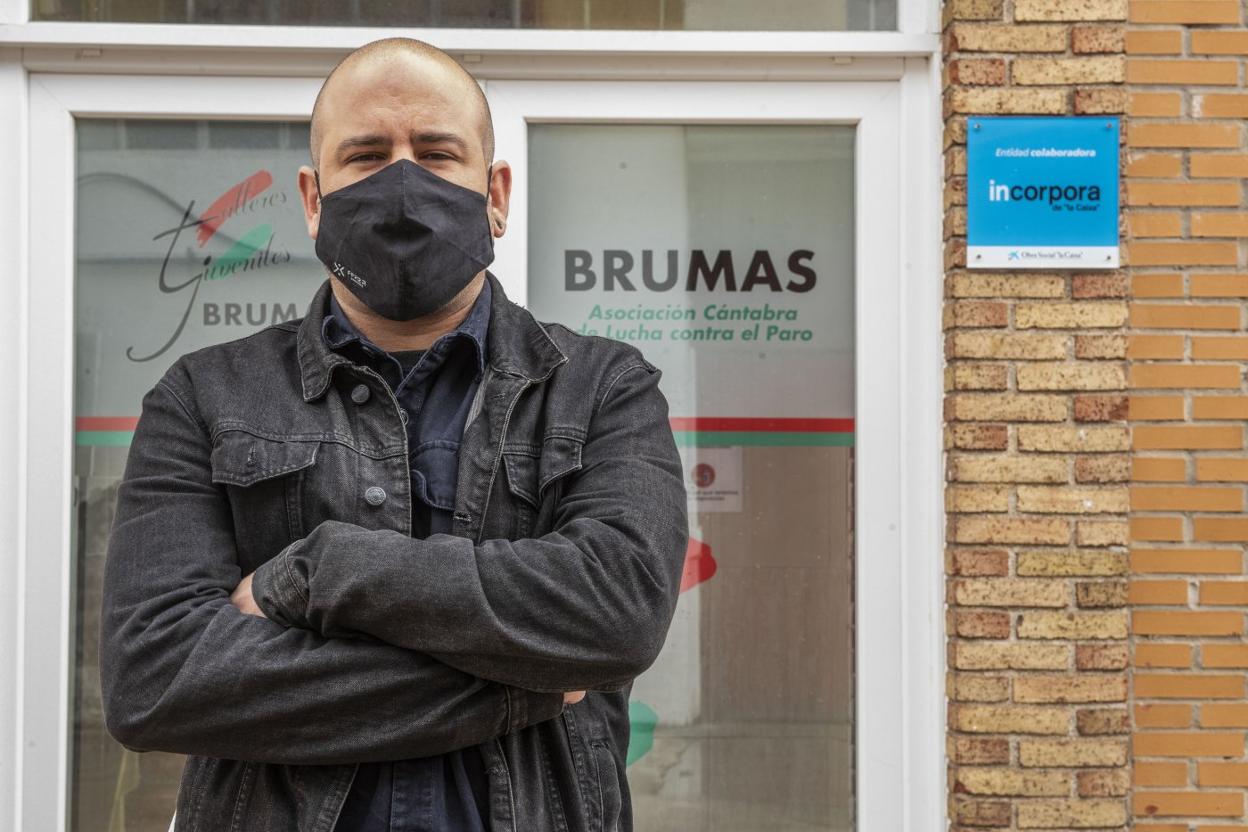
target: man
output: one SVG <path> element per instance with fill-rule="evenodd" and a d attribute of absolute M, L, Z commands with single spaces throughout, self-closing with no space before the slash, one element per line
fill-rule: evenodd
<path fill-rule="evenodd" d="M 539 322 L 507 298 L 487 266 L 506 222 L 512 172 L 495 161 L 488 109 L 475 81 L 444 53 L 418 41 L 386 38 L 349 54 L 325 80 L 312 116 L 312 167 L 300 168 L 299 182 L 309 233 L 328 273 L 303 318 L 180 357 L 146 395 L 122 482 L 106 560 L 100 669 L 107 727 L 127 748 L 188 753 L 178 798 L 177 830 L 485 830 L 522 832 L 632 829 L 625 761 L 631 681 L 657 658 L 674 612 L 687 540 L 683 477 L 655 367 L 628 345 Z"/>

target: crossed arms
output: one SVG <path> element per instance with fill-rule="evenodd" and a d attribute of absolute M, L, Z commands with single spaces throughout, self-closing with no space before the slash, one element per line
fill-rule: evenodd
<path fill-rule="evenodd" d="M 229 599 L 241 577 L 228 499 L 211 480 L 209 436 L 197 417 L 190 383 L 177 363 L 146 396 L 123 479 L 106 563 L 100 653 L 106 724 L 127 747 L 276 763 L 323 764 L 428 756 L 476 744 L 559 714 L 565 690 L 616 690 L 649 666 L 660 650 L 675 607 L 687 536 L 684 487 L 656 371 L 641 364 L 621 372 L 602 396 L 582 452 L 582 468 L 567 479 L 551 533 L 536 539 L 473 541 L 445 534 L 422 539 L 327 520 L 256 571 L 251 587 L 265 617 L 244 614 Z"/>

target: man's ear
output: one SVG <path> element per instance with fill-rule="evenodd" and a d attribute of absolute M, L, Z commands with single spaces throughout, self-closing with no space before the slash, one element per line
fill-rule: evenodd
<path fill-rule="evenodd" d="M 506 161 L 500 160 L 493 163 L 490 170 L 486 209 L 489 219 L 491 232 L 495 238 L 502 237 L 505 232 L 509 209 L 509 203 L 512 185 L 512 169 Z"/>
<path fill-rule="evenodd" d="M 315 240 L 319 229 L 320 203 L 320 195 L 317 180 L 317 175 L 313 168 L 307 165 L 299 167 L 297 182 L 309 237 Z"/>

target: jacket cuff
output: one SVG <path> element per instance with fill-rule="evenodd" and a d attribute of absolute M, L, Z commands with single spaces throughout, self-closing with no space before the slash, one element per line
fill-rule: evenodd
<path fill-rule="evenodd" d="M 537 692 L 511 686 L 503 685 L 508 707 L 508 732 L 515 731 L 533 724 L 551 719 L 560 715 L 564 709 L 563 692 Z"/>
<path fill-rule="evenodd" d="M 252 576 L 252 592 L 255 602 L 268 618 L 287 627 L 306 627 L 307 598 L 305 593 L 299 586 L 292 571 L 290 553 L 293 543 L 278 555 L 258 567 Z"/>

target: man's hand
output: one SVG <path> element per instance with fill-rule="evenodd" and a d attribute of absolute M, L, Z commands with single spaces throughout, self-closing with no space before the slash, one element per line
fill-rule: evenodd
<path fill-rule="evenodd" d="M 254 572 L 244 577 L 233 591 L 230 598 L 232 604 L 245 614 L 268 618 L 255 602 L 252 591 L 252 579 Z"/>
<path fill-rule="evenodd" d="M 564 704 L 574 704 L 582 700 L 586 696 L 586 691 L 583 690 L 579 691 L 564 692 Z"/>

